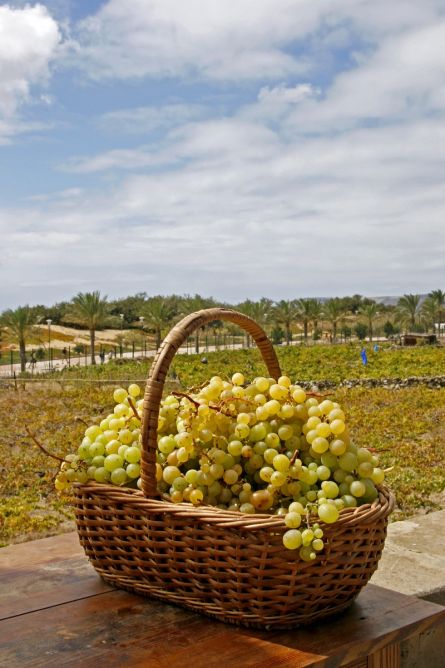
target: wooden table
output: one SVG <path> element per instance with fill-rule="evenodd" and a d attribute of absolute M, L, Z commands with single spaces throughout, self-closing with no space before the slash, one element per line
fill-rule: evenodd
<path fill-rule="evenodd" d="M 256 631 L 224 624 L 176 607 L 111 588 L 100 579 L 86 559 L 74 533 L 58 536 L 0 549 L 0 666 L 14 667 L 125 667 L 172 668 L 184 666 L 194 668 L 243 668 L 302 667 L 395 668 L 400 667 L 400 641 L 445 622 L 445 608 L 369 584 L 348 611 L 332 621 L 319 623 L 309 628 L 290 631 Z"/>

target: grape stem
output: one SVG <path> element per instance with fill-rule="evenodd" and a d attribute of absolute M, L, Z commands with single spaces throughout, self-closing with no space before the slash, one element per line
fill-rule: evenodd
<path fill-rule="evenodd" d="M 141 420 L 141 418 L 134 403 L 130 397 L 128 396 L 127 398 L 129 406 L 130 406 L 133 412 L 135 417 L 140 420 Z"/>
<path fill-rule="evenodd" d="M 195 400 L 189 395 L 186 393 L 181 392 L 177 391 L 173 391 L 171 394 L 174 396 L 179 397 L 186 398 L 197 408 L 199 408 L 201 404 Z"/>
<path fill-rule="evenodd" d="M 48 451 L 37 439 L 30 431 L 27 425 L 25 425 L 25 429 L 27 432 L 29 436 L 39 448 L 40 449 L 48 456 L 53 458 L 61 462 L 65 462 L 66 460 Z"/>
<path fill-rule="evenodd" d="M 292 466 L 295 462 L 298 457 L 299 452 L 297 448 L 292 455 L 292 456 L 289 462 L 289 465 Z"/>

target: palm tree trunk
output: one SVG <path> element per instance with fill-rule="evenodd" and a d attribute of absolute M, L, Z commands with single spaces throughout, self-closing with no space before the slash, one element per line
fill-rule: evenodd
<path fill-rule="evenodd" d="M 161 329 L 162 328 L 158 327 L 156 329 L 156 349 L 157 351 L 160 347 L 161 343 Z"/>
<path fill-rule="evenodd" d="M 307 341 L 308 335 L 308 322 L 306 319 L 303 324 L 304 324 L 304 337 L 305 341 Z"/>
<path fill-rule="evenodd" d="M 20 359 L 21 373 L 25 372 L 26 368 L 26 350 L 24 338 L 23 340 L 22 337 L 19 341 L 19 353 Z"/>
<path fill-rule="evenodd" d="M 91 360 L 91 364 L 94 365 L 96 364 L 95 353 L 95 329 L 93 328 L 91 329 L 90 330 L 90 334 Z"/>

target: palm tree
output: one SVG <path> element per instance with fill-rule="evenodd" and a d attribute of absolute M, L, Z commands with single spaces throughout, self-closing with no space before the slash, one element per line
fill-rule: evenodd
<path fill-rule="evenodd" d="M 156 351 L 160 346 L 164 329 L 171 326 L 178 311 L 175 298 L 165 298 L 161 296 L 156 296 L 149 299 L 143 307 L 142 310 L 145 322 L 150 329 L 154 330 L 156 338 Z"/>
<path fill-rule="evenodd" d="M 241 303 L 236 305 L 236 310 L 248 316 L 257 322 L 258 324 L 264 328 L 270 318 L 273 304 L 271 300 L 266 298 L 261 298 L 261 301 L 253 301 L 248 299 Z M 246 333 L 247 347 L 250 347 L 251 341 L 250 335 Z"/>
<path fill-rule="evenodd" d="M 292 324 L 299 318 L 299 308 L 296 300 L 281 300 L 275 304 L 273 308 L 273 317 L 276 323 L 284 326 L 286 334 L 287 345 L 289 345 L 292 338 L 292 330 L 291 332 Z"/>
<path fill-rule="evenodd" d="M 316 336 L 318 328 L 318 320 L 322 317 L 323 313 L 323 306 L 322 302 L 317 299 L 313 298 L 309 301 L 311 301 L 311 305 L 310 309 L 311 313 L 313 328 L 313 335 L 314 341 Z"/>
<path fill-rule="evenodd" d="M 9 309 L 4 312 L 1 317 L 2 324 L 8 329 L 9 333 L 19 343 L 19 349 L 21 372 L 24 372 L 26 368 L 26 340 L 36 323 L 36 317 L 31 308 L 27 305 L 16 308 L 15 310 Z"/>
<path fill-rule="evenodd" d="M 369 303 L 371 304 L 362 305 L 359 309 L 359 313 L 364 316 L 367 321 L 369 336 L 369 340 L 372 341 L 373 337 L 373 323 L 376 317 L 379 315 L 378 310 L 378 305 L 375 303 Z"/>
<path fill-rule="evenodd" d="M 298 311 L 299 319 L 302 321 L 303 325 L 304 340 L 307 341 L 308 335 L 308 327 L 309 323 L 313 318 L 313 303 L 314 299 L 297 299 Z"/>
<path fill-rule="evenodd" d="M 91 364 L 96 364 L 95 355 L 95 335 L 98 328 L 104 325 L 109 317 L 107 298 L 106 296 L 102 298 L 99 291 L 95 291 L 90 293 L 78 293 L 72 300 L 72 305 L 68 316 L 71 317 L 88 328 L 90 336 L 91 358 Z"/>
<path fill-rule="evenodd" d="M 439 337 L 441 332 L 441 321 L 442 310 L 445 304 L 445 292 L 439 289 L 429 292 L 428 296 L 435 300 L 438 308 L 438 314 L 437 312 L 439 322 L 438 323 Z M 434 333 L 435 326 L 433 326 L 433 331 Z"/>
<path fill-rule="evenodd" d="M 432 328 L 432 332 L 434 333 L 438 315 L 439 309 L 437 301 L 430 293 L 425 299 L 421 307 L 420 313 L 425 322 L 427 329 L 430 325 Z"/>
<path fill-rule="evenodd" d="M 333 342 L 337 341 L 336 340 L 337 332 L 337 328 L 338 322 L 344 313 L 344 309 L 341 298 L 336 297 L 330 299 L 325 302 L 323 309 L 324 314 L 326 318 L 332 325 L 332 330 Z"/>
<path fill-rule="evenodd" d="M 195 296 L 187 295 L 179 300 L 177 307 L 178 314 L 184 316 L 205 309 L 216 307 L 219 304 L 212 298 L 206 298 L 202 297 L 198 294 L 193 295 Z M 199 344 L 199 339 L 200 337 L 199 332 L 197 330 L 195 340 L 195 353 L 198 354 L 200 349 Z M 205 332 L 205 326 L 201 329 Z"/>
<path fill-rule="evenodd" d="M 399 317 L 401 321 L 409 324 L 413 331 L 415 327 L 416 317 L 418 315 L 420 300 L 420 296 L 412 294 L 404 294 L 398 301 L 397 306 L 397 310 Z"/>

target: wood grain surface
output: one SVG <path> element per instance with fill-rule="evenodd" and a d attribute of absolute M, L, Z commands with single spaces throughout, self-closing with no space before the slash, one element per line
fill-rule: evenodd
<path fill-rule="evenodd" d="M 399 668 L 399 641 L 445 622 L 445 608 L 369 584 L 346 613 L 307 628 L 288 631 L 257 631 L 225 624 L 169 604 L 147 599 L 121 590 L 113 590 L 102 582 L 86 559 L 74 533 L 2 549 L 0 553 L 0 665 L 10 668 L 102 667 L 145 666 L 149 668 L 169 668 L 191 664 L 193 668 L 219 668 L 226 665 L 235 668 L 304 667 L 325 668 Z"/>

